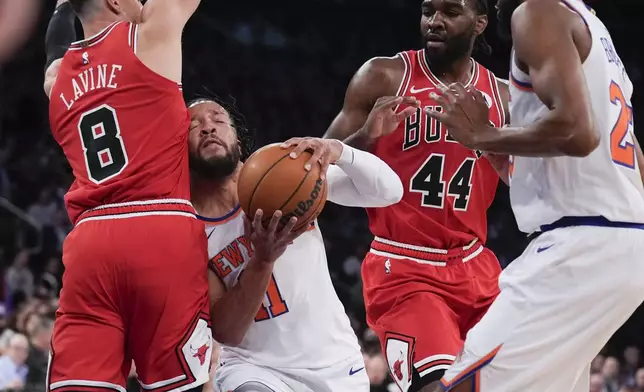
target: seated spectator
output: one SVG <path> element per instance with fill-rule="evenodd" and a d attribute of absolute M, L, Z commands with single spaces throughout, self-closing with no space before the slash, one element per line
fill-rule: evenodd
<path fill-rule="evenodd" d="M 29 351 L 29 343 L 25 335 L 16 333 L 10 337 L 6 353 L 0 359 L 0 390 L 13 389 L 22 389 L 25 385 L 28 372 L 28 368 L 25 364 Z"/>
<path fill-rule="evenodd" d="M 602 375 L 604 378 L 607 392 L 619 392 L 620 384 L 620 364 L 616 357 L 607 357 L 604 363 L 602 371 Z"/>
<path fill-rule="evenodd" d="M 635 376 L 635 388 L 636 392 L 644 392 L 644 368 L 641 368 L 636 371 Z"/>

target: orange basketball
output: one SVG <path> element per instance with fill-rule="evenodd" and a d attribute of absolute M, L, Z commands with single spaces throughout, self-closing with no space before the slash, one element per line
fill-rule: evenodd
<path fill-rule="evenodd" d="M 250 218 L 254 217 L 257 209 L 262 209 L 264 216 L 264 223 L 268 222 L 276 210 L 280 210 L 284 213 L 280 223 L 285 224 L 293 215 L 299 219 L 294 230 L 301 228 L 316 219 L 323 208 L 327 198 L 327 181 L 319 179 L 321 167 L 318 162 L 308 172 L 303 168 L 312 154 L 307 151 L 295 159 L 288 157 L 294 147 L 282 149 L 279 142 L 264 147 L 253 153 L 243 165 L 238 181 L 238 195 L 242 210 Z"/>

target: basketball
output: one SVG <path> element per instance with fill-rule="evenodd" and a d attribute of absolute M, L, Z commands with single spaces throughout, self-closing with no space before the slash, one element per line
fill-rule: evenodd
<path fill-rule="evenodd" d="M 293 215 L 299 219 L 293 230 L 298 230 L 313 221 L 323 209 L 327 196 L 327 181 L 320 179 L 321 166 L 317 162 L 309 172 L 305 170 L 304 166 L 311 156 L 311 152 L 305 152 L 295 159 L 288 157 L 294 146 L 285 149 L 280 147 L 281 143 L 275 143 L 261 148 L 251 155 L 243 165 L 238 181 L 238 194 L 241 207 L 245 214 L 252 219 L 259 208 L 264 212 L 263 221 L 267 224 L 276 210 L 281 210 L 283 214 L 280 224 L 286 224 Z"/>

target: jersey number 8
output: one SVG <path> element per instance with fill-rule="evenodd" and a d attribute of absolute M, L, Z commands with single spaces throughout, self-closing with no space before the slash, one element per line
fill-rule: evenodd
<path fill-rule="evenodd" d="M 82 115 L 78 124 L 78 128 L 84 152 L 86 167 L 89 179 L 97 185 L 120 174 L 128 164 L 128 158 L 120 132 L 119 124 L 115 109 L 105 104 L 86 112 Z"/>

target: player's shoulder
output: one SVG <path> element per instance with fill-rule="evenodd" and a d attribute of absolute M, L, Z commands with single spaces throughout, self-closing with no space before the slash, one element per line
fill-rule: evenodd
<path fill-rule="evenodd" d="M 512 15 L 512 21 L 513 27 L 523 25 L 527 22 L 533 22 L 538 21 L 550 25 L 554 24 L 561 25 L 562 22 L 568 22 L 575 19 L 578 16 L 572 7 L 568 3 L 561 0 L 526 0 L 516 8 Z M 582 1 L 580 0 L 571 0 L 574 1 Z"/>
<path fill-rule="evenodd" d="M 365 62 L 357 73 L 366 78 L 373 79 L 382 79 L 383 77 L 387 79 L 394 78 L 400 72 L 404 72 L 405 68 L 405 64 L 399 53 L 394 56 L 388 57 L 381 56 L 379 57 L 374 57 Z"/>

